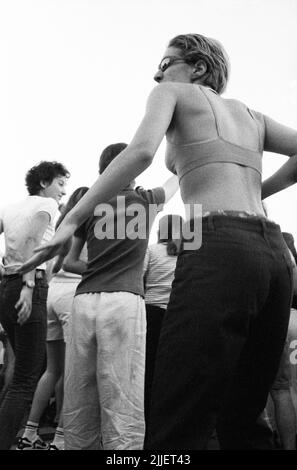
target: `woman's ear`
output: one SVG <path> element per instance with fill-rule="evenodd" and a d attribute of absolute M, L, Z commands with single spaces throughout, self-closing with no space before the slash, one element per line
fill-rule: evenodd
<path fill-rule="evenodd" d="M 47 183 L 44 181 L 40 181 L 40 185 L 42 189 L 43 187 L 43 189 L 47 187 Z"/>
<path fill-rule="evenodd" d="M 206 63 L 202 58 L 195 63 L 192 73 L 192 80 L 194 81 L 200 79 L 204 76 L 208 69 L 208 67 Z"/>

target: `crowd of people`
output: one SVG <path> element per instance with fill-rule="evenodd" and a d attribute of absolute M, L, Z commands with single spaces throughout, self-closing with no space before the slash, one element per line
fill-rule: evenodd
<path fill-rule="evenodd" d="M 0 290 L 0 321 L 13 362 L 0 398 L 0 449 L 11 449 L 26 417 L 24 430 L 17 443 L 17 450 L 186 450 L 206 449 L 214 434 L 220 449 L 275 449 L 275 431 L 282 449 L 296 449 L 296 419 L 291 390 L 295 370 L 290 362 L 292 341 L 296 335 L 297 254 L 291 234 L 282 233 L 278 224 L 270 219 L 265 210 L 264 199 L 297 182 L 297 132 L 248 107 L 240 101 L 222 98 L 229 76 L 229 60 L 219 41 L 197 34 L 175 36 L 169 43 L 154 78 L 158 84 L 149 95 L 144 117 L 131 142 L 111 144 L 102 151 L 99 161 L 99 177 L 91 188 L 78 187 L 63 207 L 61 202 L 70 173 L 62 163 L 42 161 L 27 172 L 26 183 L 29 195 L 25 200 L 4 207 L 0 215 L 0 233 L 4 233 L 5 243 Z M 151 163 L 164 135 L 167 141 L 166 165 L 173 174 L 163 185 L 148 190 L 135 186 L 135 180 Z M 59 418 L 53 443 L 44 443 L 38 433 L 41 415 L 55 392 Z M 156 217 L 180 187 L 186 218 L 171 214 L 160 218 L 157 244 L 148 246 L 150 231 Z M 287 162 L 266 181 L 262 181 L 262 156 L 264 151 L 289 156 Z"/>

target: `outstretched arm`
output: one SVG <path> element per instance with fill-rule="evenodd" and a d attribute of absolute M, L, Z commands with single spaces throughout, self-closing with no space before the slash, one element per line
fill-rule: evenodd
<path fill-rule="evenodd" d="M 53 265 L 51 271 L 51 277 L 59 272 L 63 265 L 64 261 L 64 259 L 69 251 L 71 247 L 72 243 L 72 239 L 70 237 L 63 247 L 59 254 L 55 259 L 53 262 Z"/>
<path fill-rule="evenodd" d="M 283 165 L 270 177 L 262 183 L 262 200 L 292 185 L 297 182 L 297 131 L 294 130 L 286 126 L 280 124 L 270 118 L 265 117 L 265 141 L 264 150 L 280 154 L 286 155 L 291 158 Z"/>
<path fill-rule="evenodd" d="M 148 167 L 152 162 L 155 154 L 170 124 L 176 104 L 176 98 L 175 89 L 167 84 L 159 85 L 152 90 L 148 100 L 145 115 L 136 133 L 131 142 L 110 164 L 89 190 L 72 210 L 66 215 L 67 223 L 73 224 L 77 227 L 81 225 L 87 217 L 91 216 L 94 212 L 95 207 L 99 204 L 107 201 L 117 194 Z"/>
<path fill-rule="evenodd" d="M 67 214 L 53 238 L 48 244 L 43 246 L 38 249 L 39 253 L 22 266 L 20 272 L 24 272 L 43 261 L 50 259 L 58 253 L 65 241 L 73 235 L 75 231 L 89 216 L 93 214 L 97 205 L 108 201 L 140 174 L 150 165 L 157 150 L 170 124 L 176 105 L 176 94 L 174 85 L 167 83 L 156 86 L 152 91 L 149 97 L 145 114 L 143 119 L 134 137 L 128 147 L 121 152 L 110 164 L 89 190 L 71 211 Z"/>

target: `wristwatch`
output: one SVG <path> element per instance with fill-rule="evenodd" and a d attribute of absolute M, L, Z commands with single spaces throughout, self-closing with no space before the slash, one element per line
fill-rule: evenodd
<path fill-rule="evenodd" d="M 25 287 L 32 288 L 32 290 L 35 286 L 35 284 L 33 280 L 27 280 L 22 282 L 22 286 L 27 286 Z"/>

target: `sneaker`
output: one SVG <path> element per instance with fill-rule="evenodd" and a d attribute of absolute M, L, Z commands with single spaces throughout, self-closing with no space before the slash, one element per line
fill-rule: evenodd
<path fill-rule="evenodd" d="M 39 438 L 38 438 L 33 442 L 32 449 L 35 450 L 48 450 L 49 447 L 48 444 L 41 439 Z"/>
<path fill-rule="evenodd" d="M 50 444 L 48 448 L 48 450 L 62 450 L 60 449 L 54 444 Z"/>
<path fill-rule="evenodd" d="M 24 437 L 20 437 L 18 440 L 16 448 L 16 450 L 31 450 L 33 448 L 33 444 L 28 438 Z"/>

